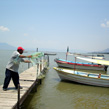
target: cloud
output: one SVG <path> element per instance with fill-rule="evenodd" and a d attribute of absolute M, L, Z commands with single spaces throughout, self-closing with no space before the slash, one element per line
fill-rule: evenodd
<path fill-rule="evenodd" d="M 28 34 L 26 33 L 24 33 L 24 36 L 28 36 Z"/>
<path fill-rule="evenodd" d="M 109 21 L 106 22 L 107 26 L 108 28 L 109 26 Z"/>
<path fill-rule="evenodd" d="M 7 27 L 1 26 L 0 25 L 0 30 L 3 31 L 10 31 Z"/>
<path fill-rule="evenodd" d="M 102 22 L 101 27 L 105 27 L 107 26 L 103 23 Z"/>
<path fill-rule="evenodd" d="M 106 21 L 105 19 L 105 23 L 101 23 L 101 27 L 105 28 L 109 28 L 109 21 Z"/>

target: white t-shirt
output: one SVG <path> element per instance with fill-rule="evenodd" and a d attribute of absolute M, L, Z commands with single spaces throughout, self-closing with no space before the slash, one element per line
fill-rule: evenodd
<path fill-rule="evenodd" d="M 18 72 L 20 62 L 24 62 L 24 59 L 19 57 L 20 55 L 20 54 L 18 51 L 14 51 L 6 67 L 8 69 L 15 72 Z"/>

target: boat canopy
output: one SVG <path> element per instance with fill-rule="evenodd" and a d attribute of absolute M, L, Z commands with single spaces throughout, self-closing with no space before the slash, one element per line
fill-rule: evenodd
<path fill-rule="evenodd" d="M 74 53 L 67 53 L 67 55 L 71 55 L 78 56 L 82 56 L 94 59 L 104 59 L 104 57 L 102 56 L 103 57 L 91 55 L 80 54 Z"/>
<path fill-rule="evenodd" d="M 80 59 L 91 62 L 100 64 L 105 65 L 109 65 L 109 61 L 105 60 L 101 60 L 93 59 L 85 58 L 79 57 L 75 57 L 79 59 Z"/>

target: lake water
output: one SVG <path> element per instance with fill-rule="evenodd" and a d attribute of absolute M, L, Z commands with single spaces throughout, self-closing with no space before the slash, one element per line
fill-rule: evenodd
<path fill-rule="evenodd" d="M 78 84 L 77 83 L 61 81 L 58 75 L 54 69 L 53 68 L 54 66 L 58 66 L 57 65 L 54 61 L 55 58 L 60 58 L 64 59 L 66 58 L 65 53 L 57 53 L 57 55 L 55 56 L 50 56 L 50 64 L 48 72 L 47 71 L 46 76 L 43 80 L 41 85 L 39 85 L 38 90 L 36 93 L 31 93 L 25 102 L 22 106 L 22 109 L 109 109 L 109 88 L 98 87 L 86 85 Z M 1 61 L 0 68 L 0 85 L 2 85 L 4 80 L 5 73 L 5 67 L 13 51 L 0 51 L 0 63 Z M 19 71 L 20 73 L 22 72 L 28 68 L 28 64 L 21 63 Z M 70 56 L 68 56 L 68 60 L 70 60 L 74 61 L 74 57 Z M 105 55 L 106 59 L 108 59 L 109 61 L 109 55 Z M 106 72 L 101 72 L 109 74 L 109 70 Z M 77 61 L 79 61 L 78 59 Z"/>

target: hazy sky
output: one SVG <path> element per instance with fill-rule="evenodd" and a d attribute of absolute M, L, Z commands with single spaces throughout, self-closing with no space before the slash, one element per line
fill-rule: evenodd
<path fill-rule="evenodd" d="M 71 49 L 75 49 L 87 51 L 98 51 L 103 50 L 107 48 L 109 48 L 109 0 L 0 0 L 0 42 L 4 42 L 14 46 L 16 47 L 18 46 L 22 46 L 25 48 L 45 48 L 61 50 L 66 50 L 66 49 L 68 45 Z"/>

